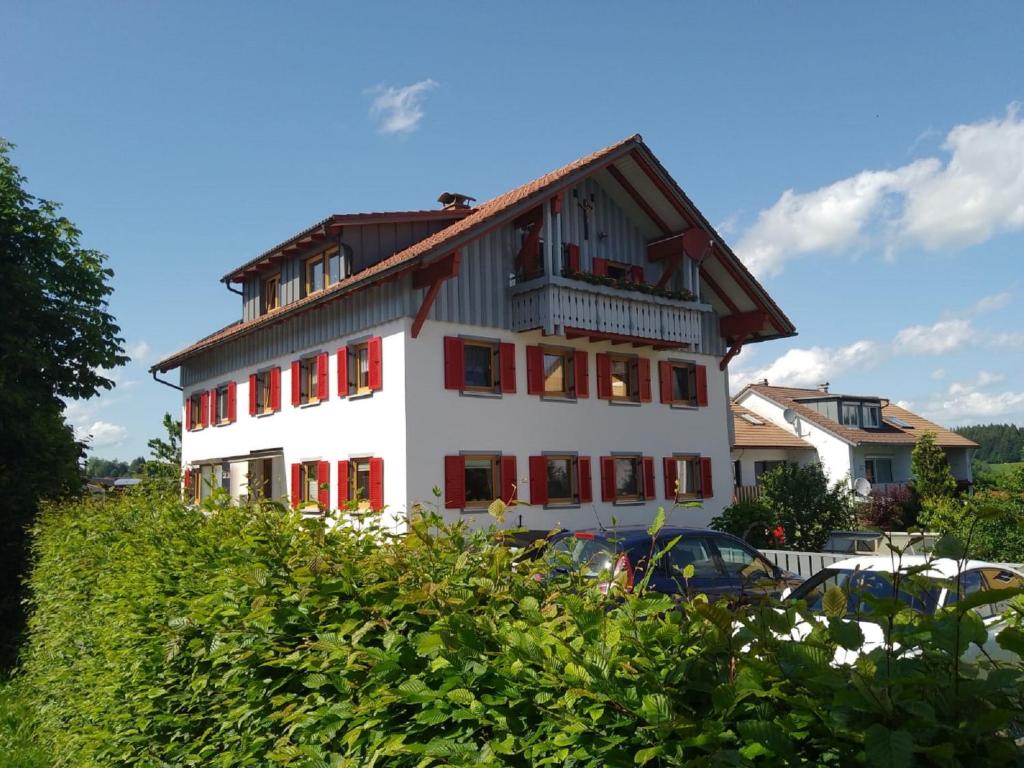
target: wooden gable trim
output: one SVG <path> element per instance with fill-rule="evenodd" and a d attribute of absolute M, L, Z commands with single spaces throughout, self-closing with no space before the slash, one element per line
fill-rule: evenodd
<path fill-rule="evenodd" d="M 412 280 L 413 288 L 419 288 L 428 287 L 413 323 L 411 331 L 412 338 L 417 338 L 429 312 L 444 281 L 458 274 L 461 258 L 461 251 L 454 251 L 435 262 L 419 267 L 413 271 Z"/>
<path fill-rule="evenodd" d="M 615 180 L 656 226 L 660 229 L 663 234 L 669 234 L 672 230 L 654 210 L 648 202 L 636 189 L 613 163 L 608 166 L 608 170 L 610 174 Z"/>

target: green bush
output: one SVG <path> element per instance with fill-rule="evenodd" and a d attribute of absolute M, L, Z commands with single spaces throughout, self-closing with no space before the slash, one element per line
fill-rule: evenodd
<path fill-rule="evenodd" d="M 854 524 L 853 503 L 848 485 L 843 481 L 832 485 L 818 463 L 802 466 L 788 462 L 762 475 L 760 479 L 763 490 L 759 503 L 770 513 L 775 524 L 781 525 L 785 532 L 784 548 L 803 551 L 818 551 L 825 543 L 832 530 L 849 530 Z"/>
<path fill-rule="evenodd" d="M 999 562 L 1024 563 L 1024 493 L 1013 490 L 1012 480 L 1005 487 L 976 492 L 972 497 L 934 497 L 925 500 L 922 516 L 927 529 L 951 534 L 968 543 L 973 557 Z"/>
<path fill-rule="evenodd" d="M 976 667 L 955 665 L 949 649 L 978 635 L 952 631 L 952 616 L 923 619 L 888 601 L 891 630 L 907 654 L 873 650 L 851 668 L 830 665 L 837 646 L 857 647 L 856 626 L 832 621 L 799 644 L 782 640 L 799 616 L 795 607 L 731 609 L 699 600 L 680 604 L 655 593 L 601 595 L 592 584 L 548 577 L 543 562 L 514 561 L 499 535 L 417 518 L 406 537 L 389 536 L 368 520 L 332 528 L 272 505 L 199 511 L 145 490 L 112 500 L 48 507 L 35 527 L 31 622 L 21 681 L 31 694 L 36 739 L 60 766 L 534 766 L 907 765 L 1010 765 L 1020 758 L 1006 727 L 1024 717 L 1020 668 L 999 669 L 981 681 Z"/>
<path fill-rule="evenodd" d="M 721 515 L 712 518 L 710 525 L 712 529 L 729 533 L 747 541 L 756 548 L 772 548 L 782 546 L 785 542 L 775 534 L 778 525 L 772 512 L 756 499 L 749 501 L 740 501 L 724 509 Z"/>

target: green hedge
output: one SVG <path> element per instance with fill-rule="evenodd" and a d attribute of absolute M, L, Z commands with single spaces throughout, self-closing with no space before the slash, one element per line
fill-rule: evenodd
<path fill-rule="evenodd" d="M 668 597 L 650 594 L 608 598 L 573 584 L 534 579 L 540 565 L 514 561 L 498 535 L 421 520 L 409 537 L 386 537 L 370 525 L 330 529 L 274 506 L 198 511 L 144 490 L 113 501 L 79 503 L 45 509 L 35 532 L 34 608 L 20 685 L 30 693 L 39 742 L 59 766 L 438 766 L 446 765 L 571 766 L 1012 764 L 1019 759 L 1006 727 L 1021 716 L 1021 669 L 995 670 L 984 682 L 937 647 L 956 640 L 950 623 L 917 622 L 900 612 L 894 620 L 903 647 L 923 644 L 924 652 L 909 659 L 874 652 L 851 669 L 829 664 L 838 643 L 857 644 L 848 627 L 836 621 L 800 645 L 773 639 L 795 621 L 795 610 L 754 609 L 742 614 L 698 600 L 678 606 Z M 969 620 L 961 623 L 961 643 L 969 641 L 978 628 Z"/>

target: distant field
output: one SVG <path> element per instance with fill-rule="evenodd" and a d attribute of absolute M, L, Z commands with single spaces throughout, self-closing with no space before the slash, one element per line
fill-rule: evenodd
<path fill-rule="evenodd" d="M 1024 466 L 1024 462 L 1012 462 L 1006 463 L 989 464 L 988 466 L 991 471 L 996 474 L 1008 474 L 1016 468 Z"/>

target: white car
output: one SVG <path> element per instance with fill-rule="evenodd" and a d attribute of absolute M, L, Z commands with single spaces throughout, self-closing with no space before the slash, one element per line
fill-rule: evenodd
<path fill-rule="evenodd" d="M 1006 625 L 1005 615 L 1010 601 L 1024 585 L 1024 572 L 1004 564 L 972 560 L 960 561 L 945 558 L 929 559 L 924 556 L 905 556 L 898 562 L 894 555 L 854 557 L 834 562 L 810 578 L 790 593 L 786 599 L 806 601 L 809 610 L 824 613 L 822 605 L 826 591 L 832 587 L 840 587 L 847 596 L 846 620 L 858 621 L 865 641 L 859 650 L 836 649 L 835 663 L 852 664 L 858 656 L 884 644 L 885 632 L 883 626 L 870 620 L 870 604 L 863 596 L 893 597 L 893 572 L 902 574 L 922 568 L 897 595 L 902 602 L 922 613 L 931 614 L 981 590 L 1008 590 L 1006 599 L 980 606 L 974 609 L 981 617 L 988 635 L 982 647 L 989 658 L 999 661 L 1019 661 L 1017 656 L 998 645 L 995 638 Z M 808 622 L 800 622 L 791 633 L 792 640 L 802 640 L 812 631 Z M 962 658 L 972 660 L 981 655 L 981 649 L 972 643 Z"/>

